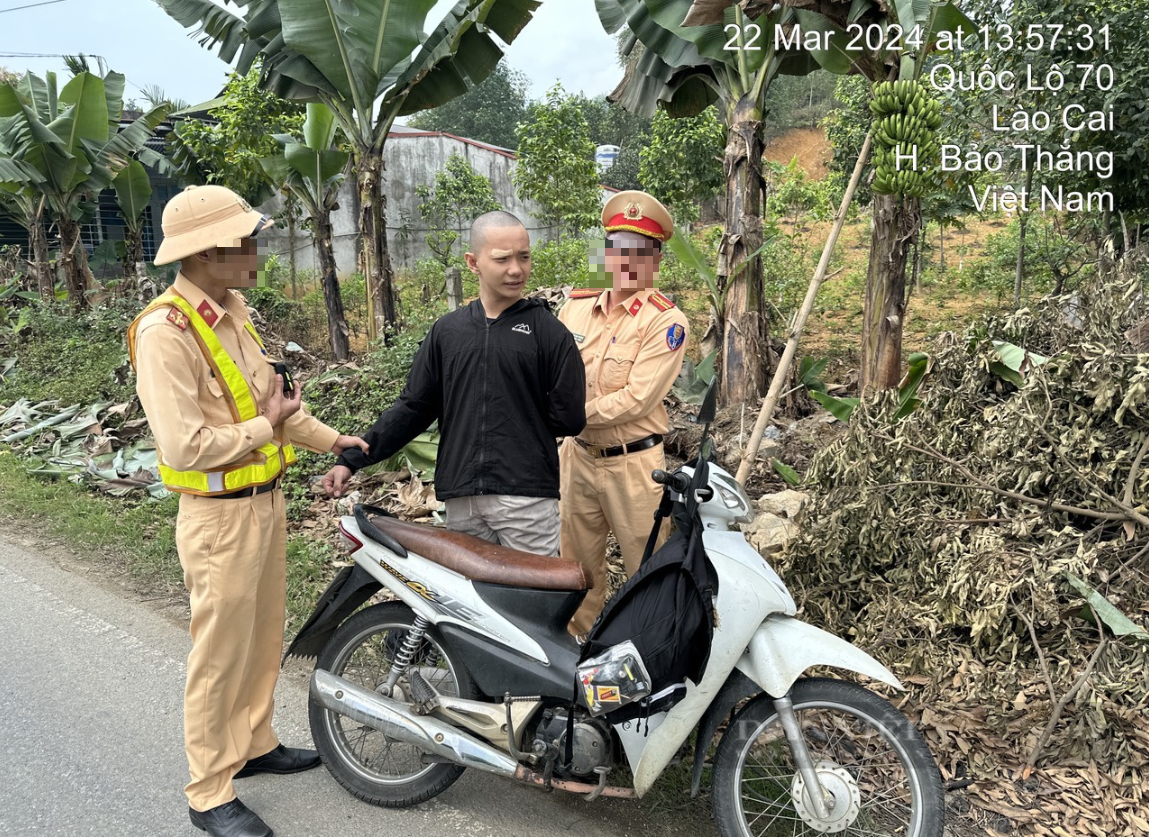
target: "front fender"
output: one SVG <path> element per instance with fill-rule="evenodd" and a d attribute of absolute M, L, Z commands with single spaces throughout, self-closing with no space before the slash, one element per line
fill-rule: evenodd
<path fill-rule="evenodd" d="M 357 564 L 341 569 L 321 596 L 312 614 L 300 630 L 285 653 L 282 663 L 290 656 L 316 658 L 341 624 L 357 609 L 382 587 L 381 583 Z"/>
<path fill-rule="evenodd" d="M 827 632 L 791 617 L 775 614 L 766 619 L 751 638 L 748 648 L 735 666 L 774 698 L 786 694 L 797 679 L 808 669 L 815 666 L 826 666 L 856 672 L 894 687 L 899 690 L 905 689 L 895 675 L 866 652 Z"/>

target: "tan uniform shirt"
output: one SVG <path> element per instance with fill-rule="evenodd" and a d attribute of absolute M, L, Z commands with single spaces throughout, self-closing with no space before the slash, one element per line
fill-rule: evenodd
<path fill-rule="evenodd" d="M 663 401 L 680 372 L 688 336 L 688 324 L 684 313 L 654 289 L 637 293 L 608 312 L 605 308 L 606 292 L 581 298 L 575 293 L 562 309 L 558 318 L 572 331 L 585 365 L 587 386 L 586 427 L 579 437 L 592 444 L 612 446 L 639 440 L 652 434 L 665 434 L 670 426 Z"/>
<path fill-rule="evenodd" d="M 263 416 L 235 424 L 226 389 L 215 379 L 189 324 L 185 331 L 168 320 L 169 307 L 161 307 L 145 316 L 137 328 L 137 390 L 164 463 L 177 470 L 211 471 L 263 459 L 256 449 L 272 441 L 281 446 L 287 442 L 318 452 L 329 452 L 340 434 L 302 409 L 275 429 Z M 274 369 L 244 325 L 248 320 L 247 305 L 239 295 L 230 291 L 226 309 L 207 297 L 202 290 L 180 274 L 173 286 L 197 311 L 205 300 L 216 317 L 212 326 L 221 344 L 249 383 L 257 406 L 276 383 Z"/>

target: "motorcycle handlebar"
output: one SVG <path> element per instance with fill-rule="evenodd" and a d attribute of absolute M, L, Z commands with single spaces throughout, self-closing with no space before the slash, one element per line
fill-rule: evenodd
<path fill-rule="evenodd" d="M 652 472 L 652 478 L 655 483 L 666 486 L 679 493 L 683 493 L 689 488 L 690 482 L 690 477 L 686 474 L 680 472 L 668 473 L 660 469 L 657 469 Z"/>

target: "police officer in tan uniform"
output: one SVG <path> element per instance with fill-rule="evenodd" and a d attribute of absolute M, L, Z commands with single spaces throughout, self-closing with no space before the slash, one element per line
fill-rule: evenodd
<path fill-rule="evenodd" d="M 164 240 L 155 260 L 157 266 L 183 260 L 174 285 L 147 307 L 128 329 L 129 350 L 138 376 L 137 391 L 158 447 L 160 475 L 168 489 L 181 494 L 175 540 L 190 597 L 192 649 L 188 658 L 184 709 L 185 745 L 191 782 L 185 787 L 192 824 L 215 837 L 270 837 L 273 831 L 237 798 L 232 779 L 259 773 L 292 773 L 319 765 L 315 751 L 283 747 L 272 729 L 273 695 L 279 669 L 285 615 L 286 517 L 281 481 L 284 468 L 295 459 L 294 446 L 339 454 L 350 446 L 366 447 L 360 438 L 341 435 L 302 410 L 298 385 L 287 395 L 250 320 L 244 298 L 228 288 L 255 287 L 261 259 L 255 236 L 272 222 L 233 192 L 217 185 L 186 189 L 168 204 L 163 215 Z"/>
<path fill-rule="evenodd" d="M 685 315 L 654 287 L 661 258 L 661 245 L 673 235 L 672 217 L 658 201 L 644 192 L 626 191 L 614 195 L 604 206 L 602 221 L 606 234 L 605 262 L 613 283 L 610 290 L 574 290 L 559 318 L 572 332 L 585 365 L 587 386 L 586 427 L 579 436 L 566 439 L 561 450 L 561 555 L 581 561 L 591 572 L 595 584 L 571 622 L 575 635 L 584 635 L 602 610 L 606 591 L 606 540 L 612 530 L 620 545 L 627 574 L 637 571 L 661 495 L 661 488 L 651 480 L 651 471 L 665 467 L 662 439 L 670 424 L 663 402 L 680 371 L 689 332 Z"/>

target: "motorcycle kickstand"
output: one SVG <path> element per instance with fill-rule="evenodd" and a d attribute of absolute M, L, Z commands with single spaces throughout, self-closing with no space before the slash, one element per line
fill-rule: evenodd
<path fill-rule="evenodd" d="M 598 784 L 596 788 L 583 797 L 586 801 L 595 801 L 603 792 L 607 786 L 607 777 L 610 771 L 609 767 L 601 765 L 593 769 L 598 776 Z"/>
<path fill-rule="evenodd" d="M 773 701 L 795 762 L 808 790 L 809 801 L 818 817 L 823 820 L 829 817 L 829 812 L 826 797 L 805 741 L 790 696 L 786 695 Z"/>

